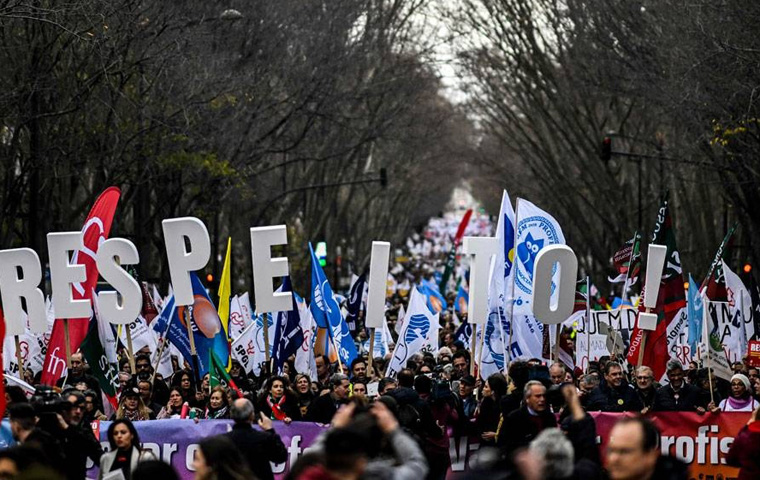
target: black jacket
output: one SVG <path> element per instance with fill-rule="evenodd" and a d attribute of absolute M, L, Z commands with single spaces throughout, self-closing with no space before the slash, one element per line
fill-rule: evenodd
<path fill-rule="evenodd" d="M 343 400 L 335 400 L 330 392 L 319 397 L 310 403 L 305 420 L 315 422 L 326 424 L 330 423 L 339 406 L 344 403 L 347 403 Z"/>
<path fill-rule="evenodd" d="M 701 406 L 700 396 L 700 392 L 697 387 L 684 382 L 680 390 L 676 393 L 670 384 L 664 386 L 656 393 L 653 411 L 695 411 L 697 407 Z"/>
<path fill-rule="evenodd" d="M 586 398 L 586 402 L 585 407 L 587 411 L 620 412 L 629 411 L 641 411 L 643 406 L 633 387 L 626 383 L 622 383 L 620 387 L 615 388 L 608 385 L 601 385 L 593 390 Z"/>
<path fill-rule="evenodd" d="M 656 395 L 658 390 L 652 385 L 650 388 L 643 390 L 637 387 L 634 388 L 643 406 L 652 409 L 654 404 Z"/>
<path fill-rule="evenodd" d="M 281 463 L 287 461 L 287 449 L 280 438 L 273 429 L 264 432 L 253 429 L 249 423 L 235 423 L 230 431 L 224 435 L 232 440 L 248 463 L 257 480 L 274 480 L 270 463 Z"/>
<path fill-rule="evenodd" d="M 530 414 L 527 406 L 523 406 L 505 417 L 498 432 L 497 445 L 505 450 L 508 454 L 513 452 L 518 448 L 526 446 L 544 429 L 557 427 L 556 417 L 548 408 L 535 417 Z"/>
<path fill-rule="evenodd" d="M 85 424 L 80 426 L 71 426 L 63 432 L 60 439 L 62 452 L 66 458 L 65 469 L 67 478 L 71 480 L 78 480 L 86 477 L 86 463 L 88 456 L 97 465 L 99 465 L 100 459 L 103 454 L 103 450 L 100 443 L 95 437 L 89 424 Z"/>

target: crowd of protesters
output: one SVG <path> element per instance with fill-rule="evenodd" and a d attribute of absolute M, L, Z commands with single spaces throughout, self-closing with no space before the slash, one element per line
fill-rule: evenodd
<path fill-rule="evenodd" d="M 275 429 L 278 423 L 315 422 L 332 425 L 289 470 L 289 479 L 328 480 L 383 478 L 403 480 L 444 479 L 450 471 L 450 438 L 465 436 L 480 437 L 480 449 L 467 477 L 536 478 L 689 479 L 686 464 L 661 454 L 658 430 L 646 416 L 649 412 L 676 411 L 718 414 L 725 412 L 751 412 L 749 424 L 740 431 L 726 459 L 729 464 L 742 467 L 740 478 L 760 478 L 760 380 L 758 369 L 736 362 L 731 382 L 716 378 L 696 363 L 668 362 L 666 379 L 654 379 L 651 367 L 630 368 L 623 359 L 604 357 L 590 363 L 585 371 L 538 359 L 511 361 L 507 371 L 479 379 L 469 351 L 455 336 L 458 324 L 450 293 L 448 310 L 442 312 L 438 351 L 414 353 L 394 379 L 383 376 L 390 356 L 369 358 L 359 333 L 356 342 L 362 354 L 347 366 L 320 355 L 315 358 L 316 372 L 297 372 L 291 358 L 276 375 L 264 364 L 259 377 L 247 372 L 233 358 L 229 374 L 242 396 L 227 386 L 212 386 L 208 375 L 198 379 L 188 365 L 175 358 L 175 371 L 168 379 L 154 372 L 150 352 L 144 349 L 120 361 L 118 404 L 115 409 L 103 402 L 100 387 L 80 353 L 73 354 L 68 374 L 53 388 L 38 385 L 30 399 L 19 386 L 6 385 L 7 413 L 16 445 L 0 452 L 0 478 L 85 478 L 87 458 L 99 466 L 99 479 L 177 478 L 173 469 L 142 449 L 134 422 L 186 418 L 198 421 L 229 419 L 235 421 L 230 433 L 201 440 L 193 465 L 198 479 L 273 479 L 270 463 L 284 462 L 288 454 Z M 402 285 L 432 272 L 431 264 L 419 261 L 395 272 L 398 288 L 389 298 L 388 323 L 393 336 L 399 308 L 406 296 Z M 599 454 L 595 422 L 588 411 L 637 413 L 618 422 L 611 432 L 607 450 Z M 111 420 L 106 436 L 110 447 L 104 452 L 89 426 L 93 420 Z M 442 255 L 441 239 L 449 236 L 427 232 L 421 247 Z"/>

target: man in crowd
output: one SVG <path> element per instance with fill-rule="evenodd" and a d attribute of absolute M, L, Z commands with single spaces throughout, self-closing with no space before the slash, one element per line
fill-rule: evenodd
<path fill-rule="evenodd" d="M 378 395 L 385 395 L 389 393 L 397 387 L 397 382 L 394 378 L 386 377 L 379 381 L 378 386 Z"/>
<path fill-rule="evenodd" d="M 453 354 L 452 361 L 454 369 L 452 373 L 452 380 L 459 379 L 468 374 L 470 369 L 470 357 L 469 353 L 465 350 L 459 350 Z"/>
<path fill-rule="evenodd" d="M 287 449 L 273 427 L 273 422 L 263 414 L 259 413 L 258 424 L 262 431 L 253 430 L 252 426 L 255 416 L 253 404 L 247 399 L 241 398 L 236 400 L 231 404 L 230 415 L 231 419 L 235 421 L 231 431 L 225 434 L 239 449 L 248 463 L 256 478 L 260 480 L 274 480 L 270 463 L 281 463 L 287 460 Z"/>
<path fill-rule="evenodd" d="M 11 432 L 13 437 L 18 443 L 35 447 L 41 450 L 44 460 L 55 470 L 65 475 L 66 470 L 65 466 L 66 460 L 63 456 L 60 442 L 50 433 L 42 429 L 37 427 L 37 413 L 30 403 L 17 403 L 12 405 L 8 409 Z"/>
<path fill-rule="evenodd" d="M 660 434 L 657 428 L 650 420 L 640 417 L 624 417 L 616 423 L 611 431 L 606 452 L 606 467 L 611 480 L 623 479 L 627 480 L 674 479 L 688 478 L 687 466 L 681 461 L 661 455 L 660 442 Z"/>
<path fill-rule="evenodd" d="M 85 478 L 87 458 L 89 458 L 98 466 L 103 452 L 101 445 L 94 435 L 90 425 L 82 423 L 85 406 L 85 399 L 82 393 L 75 390 L 65 394 L 64 399 L 68 403 L 64 403 L 63 418 L 66 422 L 60 422 L 63 433 L 59 439 L 63 454 L 66 459 L 66 471 L 68 479 L 80 479 Z"/>
<path fill-rule="evenodd" d="M 367 364 L 363 357 L 356 357 L 351 363 L 351 376 L 352 380 L 368 381 L 367 376 Z"/>
<path fill-rule="evenodd" d="M 331 389 L 330 393 L 321 396 L 311 402 L 307 411 L 306 420 L 325 424 L 329 424 L 333 416 L 340 406 L 346 403 L 348 398 L 350 382 L 345 375 L 336 373 L 330 377 L 329 383 Z"/>
<path fill-rule="evenodd" d="M 135 365 L 137 378 L 150 380 L 154 370 L 153 366 L 151 364 L 150 355 L 145 353 L 140 353 L 135 356 Z M 151 384 L 152 396 L 151 401 L 159 405 L 165 405 L 169 397 L 169 389 L 165 382 L 160 381 L 156 381 Z"/>
<path fill-rule="evenodd" d="M 522 407 L 508 414 L 500 424 L 497 435 L 497 445 L 510 453 L 519 448 L 527 446 L 543 429 L 557 427 L 557 422 L 555 416 L 548 408 L 546 397 L 546 388 L 540 381 L 532 380 L 526 383 L 523 392 L 524 403 Z"/>
<path fill-rule="evenodd" d="M 669 382 L 657 392 L 653 408 L 654 411 L 696 411 L 700 413 L 704 413 L 705 409 L 700 400 L 700 393 L 698 388 L 685 382 L 683 368 L 680 362 L 676 360 L 671 360 L 667 363 L 666 370 L 666 374 Z"/>
<path fill-rule="evenodd" d="M 550 366 L 549 370 L 550 380 L 553 385 L 559 385 L 563 383 L 565 379 L 566 371 L 565 365 L 559 362 L 555 362 Z"/>
<path fill-rule="evenodd" d="M 642 366 L 635 369 L 635 390 L 643 406 L 642 413 L 644 414 L 651 410 L 654 403 L 657 391 L 654 380 L 654 373 L 650 367 Z"/>
<path fill-rule="evenodd" d="M 318 382 L 324 386 L 328 384 L 331 374 L 329 359 L 324 355 L 317 355 L 315 361 L 317 372 L 317 378 Z"/>
<path fill-rule="evenodd" d="M 98 380 L 93 376 L 85 373 L 85 365 L 84 358 L 81 352 L 71 353 L 71 366 L 69 372 L 68 377 L 63 377 L 57 381 L 57 387 L 64 387 L 64 379 L 67 385 L 74 386 L 81 382 L 86 384 L 89 389 L 95 391 L 98 395 L 99 400 L 101 391 Z"/>
<path fill-rule="evenodd" d="M 605 384 L 597 387 L 589 394 L 586 400 L 586 410 L 591 411 L 617 412 L 630 411 L 641 411 L 643 406 L 634 389 L 625 381 L 622 368 L 620 364 L 614 361 L 606 362 L 604 369 L 605 375 Z"/>
<path fill-rule="evenodd" d="M 461 414 L 467 419 L 472 418 L 478 406 L 478 401 L 474 394 L 475 386 L 476 382 L 474 377 L 470 375 L 466 375 L 460 380 L 457 394 L 459 403 L 461 406 Z"/>

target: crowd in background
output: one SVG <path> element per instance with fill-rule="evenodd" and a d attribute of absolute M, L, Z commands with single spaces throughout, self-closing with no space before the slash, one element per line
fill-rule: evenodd
<path fill-rule="evenodd" d="M 401 371 L 392 378 L 384 375 L 390 356 L 367 358 L 361 314 L 355 338 L 361 355 L 346 366 L 318 354 L 315 372 L 297 372 L 292 357 L 276 375 L 264 364 L 259 376 L 247 372 L 232 358 L 229 373 L 236 390 L 225 384 L 212 387 L 208 373 L 199 380 L 186 362 L 174 357 L 174 373 L 167 379 L 156 373 L 147 347 L 135 353 L 132 363 L 123 350 L 116 409 L 104 403 L 97 379 L 91 375 L 81 353 L 73 353 L 68 374 L 53 388 L 35 384 L 32 373 L 26 377 L 36 388 L 31 399 L 18 385 L 6 385 L 7 413 L 17 445 L 0 453 L 0 478 L 33 478 L 29 472 L 44 471 L 45 478 L 84 479 L 87 457 L 100 466 L 100 479 L 118 471 L 126 479 L 177 477 L 173 469 L 142 449 L 134 422 L 179 418 L 200 421 L 232 418 L 235 426 L 229 434 L 202 440 L 194 465 L 198 479 L 272 479 L 269 462 L 284 462 L 287 453 L 275 430 L 276 423 L 315 422 L 333 425 L 289 471 L 289 479 L 392 478 L 402 480 L 442 480 L 450 469 L 450 438 L 474 435 L 480 439 L 478 458 L 467 475 L 509 478 L 689 478 L 685 463 L 660 455 L 657 429 L 645 416 L 650 412 L 677 411 L 716 415 L 722 412 L 752 412 L 748 426 L 739 433 L 726 460 L 742 468 L 742 478 L 760 478 L 760 450 L 760 378 L 758 368 L 737 361 L 730 382 L 715 377 L 695 362 L 685 366 L 676 360 L 668 362 L 666 378 L 657 380 L 648 366 L 633 368 L 622 358 L 603 357 L 589 363 L 586 371 L 536 359 L 512 361 L 506 371 L 480 379 L 467 346 L 455 336 L 467 313 L 455 314 L 455 291 L 447 294 L 449 308 L 441 313 L 438 349 L 412 354 Z M 395 339 L 399 310 L 409 295 L 402 285 L 412 285 L 436 271 L 444 258 L 452 222 L 443 223 L 444 228 L 430 229 L 410 240 L 406 265 L 392 270 L 397 287 L 388 298 L 387 319 L 390 333 Z M 637 413 L 615 425 L 603 460 L 598 448 L 592 411 Z M 107 434 L 110 449 L 104 453 L 90 426 L 94 420 L 111 420 Z"/>

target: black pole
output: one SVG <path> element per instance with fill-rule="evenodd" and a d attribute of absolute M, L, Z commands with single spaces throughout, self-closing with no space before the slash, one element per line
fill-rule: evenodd
<path fill-rule="evenodd" d="M 641 231 L 642 227 L 642 159 L 639 158 L 638 161 L 638 230 Z"/>

